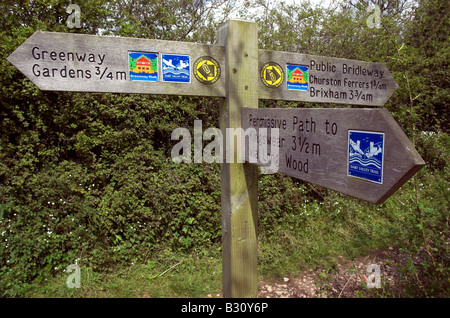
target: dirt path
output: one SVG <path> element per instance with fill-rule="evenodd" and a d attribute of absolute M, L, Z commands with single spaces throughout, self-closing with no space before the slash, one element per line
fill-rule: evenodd
<path fill-rule="evenodd" d="M 412 260 L 412 265 L 419 267 L 426 259 L 426 251 L 422 248 L 417 255 L 407 255 L 396 248 L 390 247 L 383 250 L 376 250 L 363 257 L 351 261 L 340 257 L 336 270 L 328 272 L 321 270 L 311 270 L 289 277 L 283 277 L 262 281 L 258 287 L 257 298 L 356 298 L 360 297 L 367 298 L 375 297 L 396 298 L 412 297 L 406 293 L 406 287 L 404 282 L 405 276 L 400 273 L 407 268 L 407 259 Z M 206 297 L 222 297 L 221 293 L 214 296 L 210 294 Z M 375 270 L 379 271 L 379 278 L 377 283 Z M 437 294 L 432 297 L 445 297 Z"/>
<path fill-rule="evenodd" d="M 403 293 L 403 289 L 400 285 L 399 272 L 399 264 L 403 264 L 405 259 L 398 250 L 391 247 L 386 250 L 374 251 L 368 255 L 352 261 L 341 258 L 337 270 L 330 274 L 320 270 L 311 270 L 301 273 L 295 277 L 286 277 L 271 281 L 261 282 L 258 291 L 258 298 L 342 298 L 367 297 L 368 291 L 367 284 L 369 278 L 369 285 L 372 284 L 371 292 L 377 289 L 379 296 L 389 296 L 383 294 L 387 287 L 391 292 L 398 293 Z M 379 268 L 379 282 L 384 288 L 376 288 L 375 272 L 375 268 Z M 371 272 L 367 271 L 372 268 Z"/>

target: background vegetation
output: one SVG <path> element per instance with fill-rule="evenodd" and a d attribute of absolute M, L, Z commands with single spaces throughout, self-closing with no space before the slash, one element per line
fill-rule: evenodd
<path fill-rule="evenodd" d="M 372 250 L 395 246 L 403 251 L 408 261 L 402 267 L 403 291 L 384 294 L 393 297 L 449 297 L 449 291 L 449 98 L 449 7 L 444 0 L 378 0 L 381 10 L 381 28 L 369 28 L 367 24 L 369 1 L 341 1 L 328 8 L 300 0 L 294 5 L 264 1 L 213 1 L 173 0 L 133 1 L 78 0 L 82 15 L 82 29 L 70 29 L 66 26 L 68 1 L 58 0 L 8 1 L 0 3 L 1 84 L 0 89 L 0 293 L 3 297 L 55 296 L 114 297 L 141 297 L 204 296 L 208 293 L 220 292 L 221 263 L 220 168 L 217 164 L 175 164 L 170 159 L 171 133 L 177 126 L 192 129 L 194 119 L 202 119 L 204 127 L 218 127 L 218 103 L 216 99 L 118 94 L 90 94 L 40 91 L 5 59 L 37 30 L 111 35 L 215 43 L 219 23 L 233 15 L 258 22 L 260 48 L 315 54 L 385 63 L 400 87 L 386 105 L 428 164 L 384 204 L 374 206 L 280 174 L 259 176 L 259 268 L 261 276 L 270 277 L 318 267 L 333 271 L 339 256 L 353 258 Z M 82 288 L 69 290 L 65 285 L 65 267 L 76 262 L 83 268 Z M 337 106 L 262 101 L 260 107 L 312 107 Z"/>

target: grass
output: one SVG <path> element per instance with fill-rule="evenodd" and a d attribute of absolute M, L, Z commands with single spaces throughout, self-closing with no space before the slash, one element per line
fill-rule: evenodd
<path fill-rule="evenodd" d="M 321 269 L 326 272 L 333 271 L 341 258 L 354 259 L 371 251 L 394 245 L 410 256 L 410 260 L 400 268 L 407 295 L 414 297 L 448 297 L 450 293 L 449 246 L 448 242 L 449 232 L 448 196 L 449 192 L 448 168 L 437 174 L 424 168 L 419 174 L 407 183 L 383 205 L 370 205 L 329 191 L 323 199 L 306 203 L 300 208 L 284 215 L 282 224 L 272 228 L 262 227 L 259 235 L 258 258 L 258 271 L 260 280 L 292 275 L 310 269 Z M 22 297 L 71 297 L 140 298 L 144 297 L 159 298 L 186 297 L 190 298 L 215 297 L 221 293 L 222 283 L 221 272 L 222 260 L 219 246 L 212 246 L 190 253 L 178 253 L 166 250 L 154 255 L 144 263 L 131 265 L 123 268 L 113 268 L 103 272 L 95 272 L 86 264 L 81 264 L 81 288 L 68 288 L 66 284 L 68 273 L 62 272 L 53 277 L 48 276 L 40 281 L 22 287 Z M 357 297 L 376 296 L 378 291 L 361 290 Z M 382 295 L 400 296 L 396 292 L 383 289 Z M 420 264 L 412 262 L 416 253 L 422 253 Z"/>
<path fill-rule="evenodd" d="M 126 268 L 119 268 L 106 273 L 94 272 L 90 267 L 81 265 L 80 288 L 68 288 L 66 283 L 69 273 L 60 273 L 54 277 L 48 278 L 36 284 L 30 285 L 24 296 L 36 298 L 44 297 L 48 298 L 59 297 L 94 298 L 161 298 L 184 297 L 194 298 L 205 297 L 209 294 L 214 296 L 221 291 L 221 258 L 209 253 L 201 256 L 197 254 L 188 255 L 166 252 L 153 260 L 149 260 L 146 264 L 134 264 Z"/>

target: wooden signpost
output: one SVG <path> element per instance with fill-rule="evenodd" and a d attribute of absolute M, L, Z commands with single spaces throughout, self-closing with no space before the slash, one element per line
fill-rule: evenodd
<path fill-rule="evenodd" d="M 88 92 L 153 94 L 225 97 L 225 77 L 212 67 L 210 71 L 217 75 L 210 79 L 211 84 L 206 81 L 201 82 L 195 77 L 209 67 L 198 62 L 212 57 L 219 67 L 224 65 L 224 47 L 219 45 L 206 45 L 193 43 L 159 40 L 101 36 L 66 33 L 46 32 L 38 31 L 29 38 L 6 59 L 17 68 L 38 87 L 42 90 Z M 195 64 L 197 68 L 193 69 Z"/>
<path fill-rule="evenodd" d="M 257 297 L 257 204 L 258 164 L 241 161 L 249 154 L 239 150 L 244 136 L 240 135 L 239 129 L 279 128 L 279 135 L 276 140 L 269 135 L 268 142 L 277 144 L 277 168 L 279 172 L 375 203 L 383 202 L 416 172 L 424 162 L 389 113 L 382 109 L 258 109 L 258 99 L 265 99 L 375 106 L 383 106 L 396 89 L 397 84 L 383 64 L 293 53 L 261 50 L 257 48 L 257 28 L 255 23 L 230 19 L 219 28 L 219 45 L 211 45 L 169 41 L 44 32 L 36 32 L 9 56 L 8 60 L 42 90 L 206 96 L 220 98 L 220 130 L 236 129 L 238 145 L 229 156 L 236 160 L 229 162 L 224 157 L 221 169 L 223 276 L 223 297 Z M 226 139 L 225 144 L 235 141 Z"/>
<path fill-rule="evenodd" d="M 394 93 L 398 86 L 394 79 L 384 64 L 337 58 L 275 51 L 259 50 L 259 66 L 262 71 L 259 92 L 259 99 L 299 101 L 318 103 L 325 103 L 348 104 L 370 106 L 383 106 L 390 97 Z M 277 77 L 279 68 L 285 73 L 276 86 L 264 79 L 271 76 L 263 71 L 268 63 L 274 65 L 272 73 Z"/>
<path fill-rule="evenodd" d="M 223 297 L 255 297 L 257 289 L 257 222 L 258 218 L 257 209 L 257 195 L 258 173 L 257 166 L 246 163 L 239 163 L 238 157 L 228 164 L 224 158 L 221 168 L 222 231 L 223 276 Z M 233 20 L 227 22 L 219 31 L 219 43 L 225 45 L 226 72 L 226 96 L 222 103 L 220 111 L 220 127 L 223 132 L 228 128 L 241 128 L 241 111 L 242 107 L 258 108 L 258 82 L 257 29 L 256 24 Z M 234 158 L 236 153 L 229 154 Z M 225 144 L 233 141 L 225 140 Z M 240 139 L 238 135 L 238 144 Z"/>

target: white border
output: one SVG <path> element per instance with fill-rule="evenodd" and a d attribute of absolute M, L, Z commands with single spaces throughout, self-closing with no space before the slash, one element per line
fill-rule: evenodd
<path fill-rule="evenodd" d="M 192 77 L 192 67 L 190 55 L 183 54 L 169 53 L 161 53 L 161 60 L 160 64 L 161 74 L 161 81 L 167 83 L 172 83 L 187 84 L 191 83 Z M 164 73 L 162 62 L 163 64 L 163 56 L 166 55 L 172 55 L 179 56 L 188 57 L 189 61 L 189 82 L 185 82 L 169 81 L 164 80 Z"/>
<path fill-rule="evenodd" d="M 362 131 L 364 130 L 350 130 L 349 128 L 347 136 L 347 150 L 346 148 L 347 154 L 347 165 L 346 170 L 347 176 L 348 176 L 375 183 L 379 184 L 383 184 L 384 176 L 384 161 L 386 153 L 385 150 L 385 140 L 386 136 L 384 132 Z M 349 151 L 350 143 L 349 145 L 350 133 L 353 132 L 371 134 L 383 135 L 383 140 L 382 147 L 383 151 L 381 171 L 381 182 L 379 182 L 361 177 L 352 175 L 349 174 Z"/>

